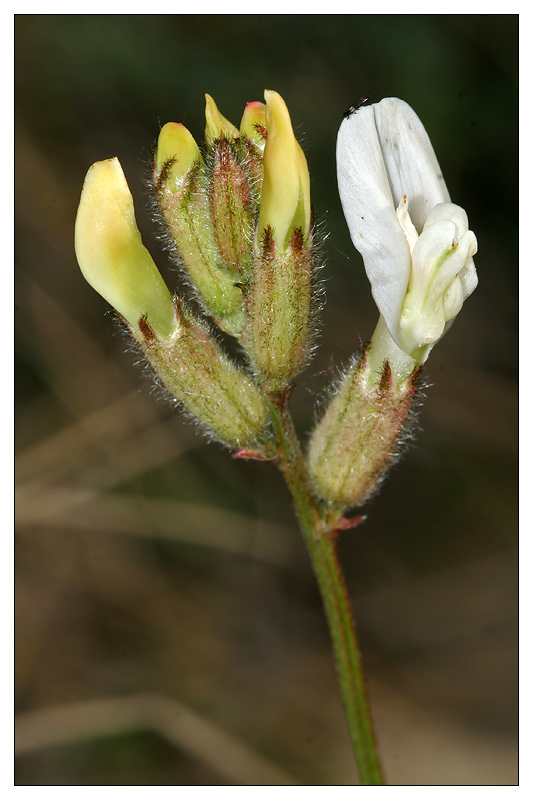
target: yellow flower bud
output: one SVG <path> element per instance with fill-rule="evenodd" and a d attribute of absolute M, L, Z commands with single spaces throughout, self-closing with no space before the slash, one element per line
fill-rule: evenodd
<path fill-rule="evenodd" d="M 180 183 L 194 164 L 202 159 L 201 153 L 195 140 L 191 133 L 180 123 L 169 122 L 164 125 L 160 132 L 157 146 L 155 167 L 159 177 L 165 180 L 170 185 Z"/>
<path fill-rule="evenodd" d="M 224 138 L 236 139 L 240 136 L 239 131 L 234 125 L 221 115 L 212 97 L 206 93 L 206 107 L 205 111 L 206 119 L 205 138 L 208 145 L 217 139 Z"/>
<path fill-rule="evenodd" d="M 309 353 L 312 332 L 311 315 L 313 280 L 310 181 L 305 157 L 294 135 L 288 110 L 281 96 L 275 91 L 265 90 L 266 108 L 266 142 L 263 158 L 263 178 L 258 222 L 254 242 L 253 278 L 247 294 L 246 346 L 256 371 L 272 390 L 277 391 L 289 382 L 302 367 Z M 251 121 L 254 111 L 250 108 L 246 122 Z"/>
<path fill-rule="evenodd" d="M 209 203 L 210 215 L 221 264 L 238 282 L 245 283 L 249 281 L 253 255 L 251 244 L 254 230 L 256 202 L 254 182 L 251 178 L 250 162 L 252 157 L 247 154 L 243 157 L 241 150 L 235 143 L 226 139 L 218 139 L 212 147 L 209 176 Z"/>
<path fill-rule="evenodd" d="M 267 135 L 266 126 L 266 105 L 260 102 L 254 101 L 247 103 L 241 120 L 240 129 L 240 133 L 255 142 L 262 150 L 265 145 Z"/>
<path fill-rule="evenodd" d="M 155 157 L 153 181 L 162 215 L 171 238 L 178 250 L 183 264 L 206 310 L 226 332 L 238 337 L 242 332 L 244 321 L 243 296 L 232 275 L 228 273 L 218 250 L 215 232 L 210 215 L 210 204 L 209 191 L 210 177 L 195 140 L 183 124 L 167 123 L 161 130 Z"/>
<path fill-rule="evenodd" d="M 87 173 L 82 192 L 75 225 L 75 249 L 81 271 L 91 286 L 108 301 L 138 334 L 140 318 L 145 317 L 154 330 L 163 337 L 169 336 L 175 328 L 174 308 L 171 295 L 151 256 L 143 244 L 135 219 L 133 200 L 120 164 L 116 157 L 93 164 Z"/>
<path fill-rule="evenodd" d="M 294 135 L 288 110 L 281 96 L 275 91 L 265 90 L 267 139 L 264 152 L 264 174 L 257 234 L 257 238 L 261 240 L 267 227 L 271 229 L 272 237 L 278 249 L 283 250 L 287 247 L 296 229 L 300 229 L 305 242 L 309 236 L 311 224 L 310 182 L 306 159 Z"/>

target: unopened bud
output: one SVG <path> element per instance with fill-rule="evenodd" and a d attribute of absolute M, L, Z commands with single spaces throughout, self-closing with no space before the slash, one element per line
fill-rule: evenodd
<path fill-rule="evenodd" d="M 263 150 L 267 139 L 266 116 L 266 105 L 260 102 L 254 101 L 247 103 L 241 120 L 240 129 L 241 135 L 246 137 L 251 140 Z"/>
<path fill-rule="evenodd" d="M 252 245 L 256 214 L 257 200 L 254 182 L 250 180 L 250 174 L 247 159 L 242 157 L 241 141 L 236 142 L 226 139 L 220 139 L 214 142 L 209 172 L 209 205 L 214 234 L 222 264 L 227 271 L 239 282 L 247 282 L 250 277 L 252 265 Z"/>
<path fill-rule="evenodd" d="M 360 360 L 352 365 L 340 382 L 335 393 L 312 434 L 307 457 L 309 470 L 317 492 L 324 500 L 336 507 L 342 509 L 363 503 L 378 486 L 387 469 L 397 457 L 399 435 L 404 424 L 412 402 L 419 370 L 416 365 L 411 375 L 401 383 L 395 383 L 388 361 L 382 366 L 378 383 L 365 351 Z"/>
<path fill-rule="evenodd" d="M 264 152 L 264 176 L 261 197 L 261 203 L 257 231 L 257 240 L 261 240 L 266 230 L 270 229 L 273 240 L 279 250 L 284 250 L 291 240 L 295 230 L 299 229 L 305 242 L 309 236 L 311 227 L 310 182 L 306 159 L 302 150 L 294 135 L 288 110 L 281 96 L 275 91 L 265 90 L 267 139 Z"/>
<path fill-rule="evenodd" d="M 190 170 L 198 163 L 203 161 L 199 148 L 194 138 L 185 126 L 180 123 L 169 122 L 164 125 L 159 134 L 155 160 L 155 170 L 158 180 L 165 183 L 170 188 L 178 193 Z"/>
<path fill-rule="evenodd" d="M 147 359 L 164 387 L 198 420 L 222 442 L 233 448 L 249 447 L 259 440 L 267 423 L 267 411 L 259 390 L 255 383 L 224 354 L 203 323 L 197 319 L 187 307 L 175 299 L 176 324 L 173 333 L 167 337 L 159 337 L 147 322 L 141 322 L 141 336 L 137 337 Z"/>
<path fill-rule="evenodd" d="M 213 98 L 209 94 L 205 94 L 206 106 L 205 112 L 206 118 L 205 139 L 207 144 L 210 145 L 217 139 L 226 138 L 235 139 L 239 137 L 239 130 L 220 113 Z"/>
<path fill-rule="evenodd" d="M 270 388 L 276 390 L 290 381 L 303 366 L 309 351 L 312 284 L 312 242 L 309 176 L 305 157 L 294 135 L 287 107 L 278 93 L 266 90 L 265 94 L 267 138 L 264 153 L 264 170 L 259 217 L 254 244 L 253 282 L 247 295 L 247 313 L 246 344 L 257 372 L 268 382 Z"/>
<path fill-rule="evenodd" d="M 139 332 L 139 319 L 144 316 L 159 336 L 169 336 L 175 325 L 172 297 L 148 250 L 144 247 L 135 219 L 133 200 L 120 164 L 116 157 L 94 164 L 89 170 L 85 179 L 75 224 L 75 249 L 80 268 L 89 284 L 110 303 L 135 331 Z"/>
<path fill-rule="evenodd" d="M 157 194 L 158 202 L 170 236 L 177 249 L 189 277 L 205 309 L 223 330 L 235 336 L 240 336 L 244 326 L 244 304 L 242 292 L 229 272 L 221 267 L 221 260 L 210 215 L 209 200 L 209 180 L 203 160 L 193 138 L 183 126 L 168 122 L 161 131 L 155 158 L 153 181 Z"/>
<path fill-rule="evenodd" d="M 209 187 L 209 211 L 220 258 L 219 263 L 240 284 L 248 282 L 251 272 L 253 252 L 252 243 L 258 213 L 263 171 L 262 148 L 258 142 L 264 143 L 257 125 L 265 120 L 265 106 L 260 103 L 248 103 L 244 113 L 240 131 L 221 115 L 212 98 L 206 94 L 206 139 L 209 154 L 206 167 Z"/>

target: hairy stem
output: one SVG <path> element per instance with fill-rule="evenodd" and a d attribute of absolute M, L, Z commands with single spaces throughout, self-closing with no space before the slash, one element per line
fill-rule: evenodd
<path fill-rule="evenodd" d="M 306 466 L 288 407 L 288 392 L 268 398 L 278 447 L 278 465 L 290 490 L 300 525 L 319 586 L 330 631 L 341 691 L 353 749 L 362 785 L 383 785 L 384 781 L 376 746 L 366 692 L 363 670 L 350 603 L 337 553 L 335 541 L 335 524 L 339 524 L 340 520 L 331 519 L 326 509 L 314 498 Z"/>

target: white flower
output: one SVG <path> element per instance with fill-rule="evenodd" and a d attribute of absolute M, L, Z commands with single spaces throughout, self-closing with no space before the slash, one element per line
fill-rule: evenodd
<path fill-rule="evenodd" d="M 362 107 L 343 120 L 337 138 L 337 166 L 339 193 L 353 243 L 362 256 L 375 301 L 392 338 L 401 350 L 420 364 L 425 361 L 431 348 L 444 334 L 478 281 L 472 257 L 477 251 L 476 237 L 468 228 L 468 217 L 462 208 L 452 204 L 430 140 L 421 122 L 407 103 L 395 98 L 387 98 L 376 104 Z"/>

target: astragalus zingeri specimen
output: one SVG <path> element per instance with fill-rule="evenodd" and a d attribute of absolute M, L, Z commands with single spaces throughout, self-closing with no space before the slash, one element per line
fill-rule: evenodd
<path fill-rule="evenodd" d="M 478 247 L 463 209 L 452 204 L 428 135 L 414 111 L 400 99 L 387 98 L 374 105 L 353 106 L 340 125 L 337 146 L 338 186 L 353 243 L 362 256 L 380 316 L 373 337 L 332 388 L 329 401 L 303 449 L 296 434 L 289 409 L 292 382 L 311 357 L 317 268 L 308 166 L 304 154 L 295 136 L 286 104 L 278 93 L 267 89 L 264 102 L 247 103 L 239 128 L 222 116 L 212 98 L 206 94 L 205 144 L 201 149 L 184 125 L 169 122 L 161 129 L 153 161 L 152 184 L 162 220 L 196 302 L 196 312 L 186 298 L 170 291 L 143 243 L 136 224 L 132 197 L 117 157 L 98 162 L 89 169 L 82 192 L 75 228 L 75 250 L 84 277 L 112 306 L 152 368 L 155 378 L 208 433 L 239 457 L 259 459 L 277 465 L 286 480 L 318 582 L 328 622 L 348 726 L 362 785 L 384 783 L 373 731 L 354 624 L 336 548 L 337 535 L 359 523 L 357 508 L 373 493 L 396 456 L 399 437 L 409 412 L 421 370 L 433 346 L 442 338 L 478 281 L 472 258 Z M 235 339 L 240 355 L 237 361 L 227 354 L 216 329 Z"/>

